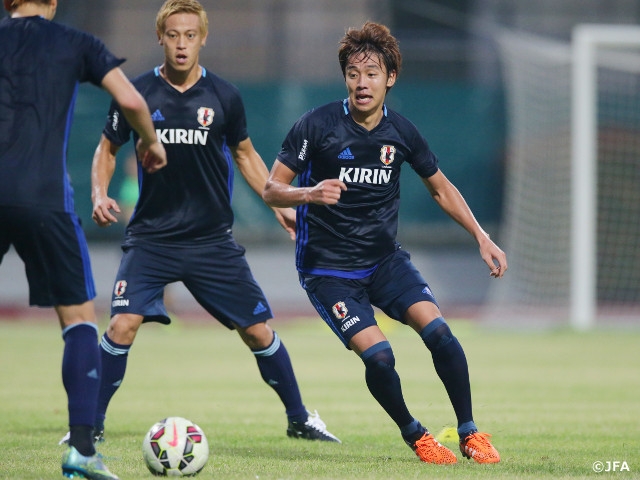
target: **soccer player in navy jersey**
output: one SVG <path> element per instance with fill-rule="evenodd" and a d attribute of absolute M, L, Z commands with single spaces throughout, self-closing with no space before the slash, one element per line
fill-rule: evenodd
<path fill-rule="evenodd" d="M 431 290 L 396 239 L 398 219 L 400 168 L 406 162 L 415 170 L 438 205 L 475 238 L 492 277 L 501 278 L 507 269 L 506 256 L 482 229 L 459 192 L 438 167 L 437 159 L 415 126 L 384 103 L 387 92 L 395 84 L 401 65 L 401 56 L 397 42 L 386 26 L 368 22 L 360 29 L 349 29 L 340 44 L 339 59 L 349 98 L 311 110 L 298 120 L 288 134 L 273 166 L 263 194 L 264 201 L 273 207 L 297 207 L 296 242 L 296 264 L 301 282 L 317 311 L 346 347 L 354 351 L 364 363 L 366 383 L 371 393 L 397 425 L 404 440 L 424 462 L 444 464 L 456 463 L 456 455 L 438 442 L 410 413 L 404 400 L 391 346 L 377 324 L 372 306 L 378 307 L 390 317 L 413 328 L 430 351 L 435 368 L 447 391 L 457 418 L 461 454 L 480 463 L 499 462 L 499 454 L 489 441 L 490 434 L 479 433 L 473 419 L 468 367 L 463 349 L 445 321 Z M 290 185 L 297 175 L 299 187 Z"/>
<path fill-rule="evenodd" d="M 66 161 L 67 146 L 77 88 L 79 82 L 90 82 L 107 90 L 120 106 L 122 112 L 139 136 L 138 153 L 148 171 L 153 172 L 167 163 L 164 147 L 158 142 L 146 103 L 118 67 L 124 60 L 117 58 L 94 36 L 53 22 L 58 0 L 4 0 L 4 7 L 11 15 L 0 21 L 0 193 L 0 261 L 12 244 L 25 264 L 31 306 L 54 307 L 61 325 L 64 344 L 62 379 L 68 398 L 70 441 L 62 459 L 63 474 L 67 476 L 79 475 L 91 479 L 118 479 L 107 468 L 96 453 L 92 436 L 101 372 L 97 321 L 93 300 L 95 293 L 86 240 L 74 209 L 73 190 L 67 174 Z"/>
<path fill-rule="evenodd" d="M 235 329 L 255 356 L 262 378 L 279 394 L 288 418 L 287 435 L 297 438 L 338 442 L 316 413 L 310 414 L 303 403 L 288 353 L 282 341 L 266 322 L 273 316 L 266 298 L 253 277 L 244 255 L 245 251 L 232 237 L 233 215 L 231 205 L 234 161 L 251 188 L 260 196 L 268 177 L 268 169 L 253 146 L 247 130 L 244 106 L 238 88 L 199 65 L 199 52 L 207 40 L 208 24 L 206 12 L 197 0 L 168 0 L 160 8 L 156 21 L 158 39 L 165 52 L 164 63 L 132 81 L 149 104 L 158 137 L 167 150 L 168 166 L 152 176 L 140 171 L 138 201 L 125 233 L 123 255 L 112 295 L 111 320 L 101 342 L 103 378 L 95 427 L 98 439 L 103 429 L 107 406 L 124 377 L 129 352 L 141 323 L 154 321 L 167 324 L 170 320 L 163 302 L 163 292 L 166 285 L 180 280 L 203 308 L 229 329 Z M 117 151 L 130 138 L 131 128 L 114 102 L 94 157 L 92 173 L 93 218 L 101 227 L 116 222 L 120 209 L 116 201 L 108 196 L 108 187 L 115 168 Z M 275 207 L 274 212 L 281 225 L 293 236 L 295 221 L 295 209 Z"/>

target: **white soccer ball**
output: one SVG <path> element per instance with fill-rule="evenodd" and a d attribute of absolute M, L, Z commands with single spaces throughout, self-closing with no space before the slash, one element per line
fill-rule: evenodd
<path fill-rule="evenodd" d="M 170 476 L 174 477 L 189 476 L 194 476 L 202 470 L 209 458 L 209 448 L 207 439 L 202 429 L 189 420 L 181 417 L 168 417 L 153 425 L 145 436 L 142 446 L 143 457 L 150 472 L 157 476 Z"/>

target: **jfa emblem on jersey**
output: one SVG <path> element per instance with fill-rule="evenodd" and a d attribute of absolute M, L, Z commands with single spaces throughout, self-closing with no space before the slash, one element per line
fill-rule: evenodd
<path fill-rule="evenodd" d="M 381 151 L 380 159 L 383 164 L 388 166 L 389 165 L 394 161 L 394 155 L 395 157 L 396 148 L 393 146 L 389 145 L 385 145 L 381 148 L 380 153 Z"/>
<path fill-rule="evenodd" d="M 125 293 L 127 285 L 127 281 L 121 280 L 116 282 L 114 290 L 114 294 L 118 297 L 121 297 Z"/>
<path fill-rule="evenodd" d="M 348 314 L 348 310 L 346 307 L 345 303 L 341 301 L 341 302 L 336 303 L 332 308 L 333 313 L 336 318 L 340 320 L 344 319 L 347 315 Z"/>
<path fill-rule="evenodd" d="M 198 123 L 204 127 L 207 127 L 212 124 L 214 115 L 213 109 L 208 107 L 200 107 L 197 111 L 197 119 Z"/>

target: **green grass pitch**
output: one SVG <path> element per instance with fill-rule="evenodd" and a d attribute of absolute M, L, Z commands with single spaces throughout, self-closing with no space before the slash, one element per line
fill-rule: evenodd
<path fill-rule="evenodd" d="M 425 465 L 405 446 L 394 424 L 371 397 L 364 382 L 363 365 L 317 318 L 290 322 L 272 322 L 290 352 L 307 409 L 318 409 L 328 428 L 344 442 L 340 445 L 287 439 L 285 411 L 273 391 L 262 382 L 253 358 L 236 334 L 219 326 L 177 322 L 168 327 L 144 325 L 131 352 L 123 388 L 113 398 L 106 424 L 106 442 L 98 447 L 110 469 L 123 479 L 152 479 L 141 458 L 141 442 L 149 426 L 165 416 L 183 416 L 199 424 L 208 436 L 212 456 L 199 478 L 208 479 L 517 479 L 640 478 L 640 330 L 600 330 L 579 334 L 565 330 L 539 331 L 498 330 L 459 320 L 449 322 L 466 351 L 470 367 L 476 424 L 490 434 L 503 459 L 498 465 L 478 465 L 461 457 L 455 444 L 448 444 L 458 455 L 459 463 L 452 466 Z M 0 479 L 61 479 L 60 460 L 64 448 L 56 444 L 67 429 L 66 398 L 59 375 L 63 344 L 53 311 L 50 321 L 0 321 Z M 410 411 L 434 433 L 455 424 L 453 412 L 424 345 L 408 327 L 394 327 L 385 322 Z M 595 473 L 595 461 L 612 471 Z"/>

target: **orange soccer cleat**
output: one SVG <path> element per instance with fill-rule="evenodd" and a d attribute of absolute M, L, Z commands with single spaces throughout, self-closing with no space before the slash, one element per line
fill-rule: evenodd
<path fill-rule="evenodd" d="M 500 456 L 498 452 L 489 441 L 491 435 L 487 433 L 473 432 L 460 441 L 460 450 L 465 457 L 473 460 L 480 464 L 491 463 L 498 463 L 500 460 Z"/>
<path fill-rule="evenodd" d="M 414 451 L 421 461 L 428 463 L 441 464 L 452 464 L 457 463 L 457 459 L 454 453 L 449 449 L 438 442 L 431 433 L 426 432 L 423 436 L 412 445 L 409 445 Z"/>

